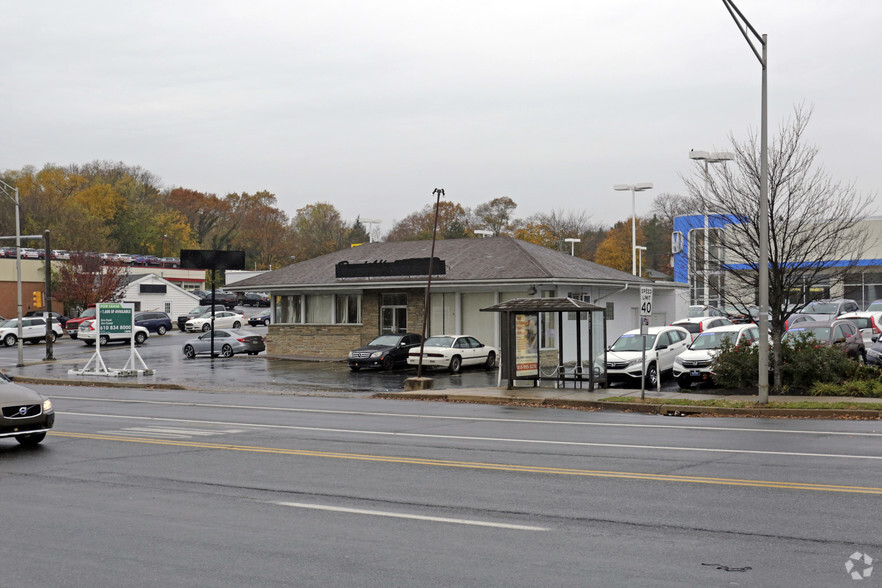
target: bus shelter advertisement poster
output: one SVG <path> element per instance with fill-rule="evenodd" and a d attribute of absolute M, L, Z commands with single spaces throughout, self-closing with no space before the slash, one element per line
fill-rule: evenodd
<path fill-rule="evenodd" d="M 539 368 L 538 343 L 538 315 L 519 314 L 515 315 L 516 364 L 515 377 L 521 377 L 538 376 Z"/>

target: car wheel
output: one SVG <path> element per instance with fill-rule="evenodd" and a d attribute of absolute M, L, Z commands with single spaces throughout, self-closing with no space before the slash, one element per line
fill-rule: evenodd
<path fill-rule="evenodd" d="M 233 329 L 238 329 L 241 327 L 241 323 L 238 321 L 237 321 L 233 323 Z"/>
<path fill-rule="evenodd" d="M 3 342 L 5 346 L 10 347 L 14 346 L 15 345 L 17 341 L 17 337 L 13 334 L 9 334 L 4 337 Z"/>
<path fill-rule="evenodd" d="M 106 335 L 101 335 L 99 338 L 99 342 L 101 345 L 105 345 L 109 343 L 109 337 Z"/>
<path fill-rule="evenodd" d="M 211 330 L 211 324 L 209 323 L 205 323 L 204 325 L 203 323 L 202 330 L 203 332 L 207 332 Z"/>
<path fill-rule="evenodd" d="M 20 435 L 16 436 L 16 440 L 22 445 L 28 447 L 36 446 L 44 440 L 47 432 L 42 432 L 40 433 L 36 433 L 24 435 Z"/>
<path fill-rule="evenodd" d="M 460 356 L 454 356 L 451 360 L 448 369 L 449 372 L 454 374 L 459 372 L 461 369 L 462 361 Z"/>
<path fill-rule="evenodd" d="M 677 383 L 681 389 L 689 389 L 691 386 L 691 380 L 686 374 L 681 374 L 677 379 Z"/>
<path fill-rule="evenodd" d="M 72 333 L 69 335 L 71 338 L 72 339 L 77 339 L 77 335 L 76 333 Z"/>
<path fill-rule="evenodd" d="M 381 366 L 383 370 L 389 370 L 393 369 L 394 365 L 394 360 L 391 355 L 387 355 L 387 356 L 383 358 Z"/>
<path fill-rule="evenodd" d="M 268 327 L 270 323 L 269 319 L 265 319 L 263 322 L 263 325 L 266 327 Z"/>
<path fill-rule="evenodd" d="M 231 357 L 234 355 L 232 347 L 228 344 L 224 344 L 221 350 L 221 356 L 226 358 Z"/>
<path fill-rule="evenodd" d="M 188 344 L 187 346 L 186 344 L 183 350 L 185 357 L 190 358 L 190 359 L 195 358 L 196 354 L 195 349 L 193 346 Z"/>
<path fill-rule="evenodd" d="M 655 388 L 658 383 L 658 379 L 659 375 L 657 369 L 656 364 L 652 363 L 647 368 L 645 375 L 645 388 Z"/>
<path fill-rule="evenodd" d="M 166 327 L 163 325 L 159 325 L 157 329 L 157 334 L 161 336 L 165 335 L 167 331 Z"/>
<path fill-rule="evenodd" d="M 139 345 L 143 344 L 146 340 L 147 339 L 147 335 L 143 332 L 139 332 L 135 334 L 135 343 Z"/>
<path fill-rule="evenodd" d="M 491 369 L 495 366 L 496 356 L 494 352 L 490 352 L 488 355 L 485 365 L 487 369 Z"/>

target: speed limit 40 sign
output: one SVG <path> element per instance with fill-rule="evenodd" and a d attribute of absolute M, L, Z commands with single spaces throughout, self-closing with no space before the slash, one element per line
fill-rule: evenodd
<path fill-rule="evenodd" d="M 640 293 L 641 300 L 640 313 L 641 316 L 652 316 L 652 310 L 653 288 L 649 286 L 640 286 Z"/>

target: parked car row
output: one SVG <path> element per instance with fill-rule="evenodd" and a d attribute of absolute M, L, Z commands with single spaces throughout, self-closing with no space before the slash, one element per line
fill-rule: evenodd
<path fill-rule="evenodd" d="M 413 333 L 381 334 L 367 345 L 353 350 L 348 354 L 348 365 L 351 370 L 357 371 L 363 368 L 371 368 L 388 370 L 401 366 L 418 366 L 421 362 L 424 367 L 446 369 L 451 373 L 458 373 L 465 366 L 483 366 L 489 369 L 495 365 L 498 354 L 496 348 L 482 343 L 472 336 L 464 335 L 441 335 L 427 338 L 422 346 L 422 363 L 420 355 L 421 336 Z"/>

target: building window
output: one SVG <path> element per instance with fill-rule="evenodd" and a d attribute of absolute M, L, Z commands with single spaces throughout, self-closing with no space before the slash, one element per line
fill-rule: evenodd
<path fill-rule="evenodd" d="M 606 302 L 605 309 L 605 321 L 611 321 L 615 320 L 614 303 L 612 302 Z"/>
<path fill-rule="evenodd" d="M 164 312 L 168 314 L 172 312 L 171 306 L 172 306 L 170 302 L 165 302 L 164 305 Z"/>
<path fill-rule="evenodd" d="M 286 324 L 297 323 L 301 323 L 301 295 L 277 295 L 275 298 L 275 311 L 272 322 Z"/>
<path fill-rule="evenodd" d="M 335 296 L 335 322 L 338 324 L 356 324 L 361 323 L 361 295 L 343 295 L 339 294 Z"/>
<path fill-rule="evenodd" d="M 330 294 L 305 295 L 305 322 L 312 324 L 333 324 L 334 295 Z"/>
<path fill-rule="evenodd" d="M 382 295 L 381 306 L 407 306 L 407 297 L 406 293 L 383 293 Z"/>
<path fill-rule="evenodd" d="M 573 292 L 567 294 L 567 297 L 571 299 L 589 303 L 591 302 L 591 297 L 589 294 L 577 293 L 571 293 Z M 580 313 L 572 312 L 567 312 L 567 319 L 572 321 L 578 319 Z M 582 315 L 583 319 L 588 315 Z"/>

